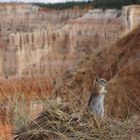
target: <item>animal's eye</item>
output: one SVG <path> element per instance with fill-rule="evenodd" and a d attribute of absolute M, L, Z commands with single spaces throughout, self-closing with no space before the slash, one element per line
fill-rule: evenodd
<path fill-rule="evenodd" d="M 105 82 L 102 78 L 101 83 L 105 83 Z"/>

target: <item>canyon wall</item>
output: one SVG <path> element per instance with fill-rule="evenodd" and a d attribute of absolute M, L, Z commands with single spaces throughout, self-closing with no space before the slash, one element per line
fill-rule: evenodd
<path fill-rule="evenodd" d="M 22 76 L 37 76 L 51 75 L 55 77 L 63 72 L 68 69 L 72 69 L 78 63 L 80 63 L 82 58 L 86 57 L 90 54 L 100 50 L 101 48 L 109 46 L 115 42 L 124 35 L 124 33 L 128 32 L 134 28 L 135 26 L 139 24 L 139 6 L 131 6 L 125 7 L 121 10 L 114 10 L 116 9 L 108 10 L 96 9 L 87 11 L 85 10 L 76 10 L 52 11 L 42 11 L 38 7 L 26 4 L 22 4 L 6 5 L 0 5 L 0 10 L 4 12 L 0 12 L 1 21 L 0 22 L 0 34 L 1 36 L 0 45 L 2 49 L 0 51 L 0 73 L 1 77 Z"/>
<path fill-rule="evenodd" d="M 40 13 L 38 10 L 37 17 L 32 13 L 31 17 L 25 15 L 21 18 L 15 15 L 14 16 L 15 19 L 13 24 L 9 24 L 9 28 L 7 25 L 6 27 L 5 22 L 0 22 L 5 25 L 5 28 L 3 27 L 1 33 L 4 39 L 5 43 L 9 42 L 2 51 L 3 57 L 2 55 L 1 68 L 2 68 L 1 72 L 1 76 L 9 76 L 34 75 L 43 74 L 47 72 L 52 72 L 60 74 L 65 70 L 69 68 L 73 68 L 73 64 L 74 65 L 83 57 L 95 51 L 94 48 L 99 48 L 107 45 L 112 43 L 112 40 L 116 41 L 121 35 L 122 25 L 117 25 L 116 22 L 112 23 L 112 15 L 111 15 L 114 11 L 106 12 L 105 15 L 108 15 L 108 19 L 101 22 L 95 18 L 95 11 L 91 14 L 90 12 L 81 17 L 81 15 L 86 11 L 73 11 L 69 10 L 64 12 L 60 11 L 56 12 Z M 12 20 L 12 14 L 10 18 L 9 16 L 1 21 L 6 20 Z M 104 13 L 100 9 L 101 15 Z M 116 17 L 117 21 L 117 14 L 114 18 Z M 34 24 L 34 30 L 32 27 Z M 111 26 L 112 28 L 108 27 Z M 27 21 L 30 20 L 30 22 Z"/>
<path fill-rule="evenodd" d="M 18 14 L 29 13 L 33 13 L 38 11 L 39 9 L 39 7 L 30 5 L 31 4 L 17 3 L 1 3 L 0 6 L 0 14 Z"/>

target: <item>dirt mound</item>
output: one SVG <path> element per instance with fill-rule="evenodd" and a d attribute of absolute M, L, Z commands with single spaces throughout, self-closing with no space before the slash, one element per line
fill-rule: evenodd
<path fill-rule="evenodd" d="M 74 109 L 69 106 L 58 106 L 50 104 L 50 101 L 48 102 L 49 106 L 46 110 L 48 110 L 47 111 L 43 113 L 38 117 L 34 120 L 27 124 L 23 127 L 15 132 L 15 140 L 23 140 L 27 139 L 34 140 L 42 140 L 46 139 L 51 140 L 53 139 L 62 140 L 70 139 L 75 140 L 79 140 L 81 139 L 86 140 L 95 139 L 102 140 L 106 139 L 107 140 L 111 140 L 109 139 L 115 140 L 116 138 L 125 140 L 138 137 L 139 129 L 132 124 L 134 124 L 140 120 L 139 116 L 135 116 L 133 119 L 133 122 L 130 118 L 127 122 L 122 122 L 115 120 L 106 119 L 102 120 L 99 119 L 94 116 L 89 112 L 88 111 L 82 112 L 79 110 L 78 114 Z M 139 126 L 138 122 L 136 126 Z M 129 135 L 130 133 L 131 131 L 131 136 Z"/>
<path fill-rule="evenodd" d="M 97 123 L 94 117 L 87 113 L 82 116 L 78 116 L 74 113 L 73 109 L 70 109 L 70 107 L 67 111 L 64 109 L 59 109 L 59 108 L 55 106 L 54 108 L 54 106 L 52 107 L 47 108 L 47 111 L 43 113 L 36 119 L 32 122 L 27 125 L 16 132 L 16 136 L 15 139 L 20 140 L 28 139 L 28 138 L 32 140 L 39 139 L 41 140 L 46 139 L 71 139 L 92 139 L 96 137 L 102 139 L 105 137 L 109 137 L 110 138 L 106 130 L 102 130 L 104 129 L 103 127 L 98 129 Z M 92 120 L 91 118 L 92 116 Z"/>
<path fill-rule="evenodd" d="M 123 118 L 130 115 L 136 113 L 134 112 L 140 111 L 140 46 L 140 27 L 139 27 L 133 31 L 114 44 L 116 45 L 110 47 L 106 47 L 101 50 L 100 49 L 95 53 L 90 56 L 87 56 L 73 71 L 69 71 L 64 74 L 62 81 L 58 81 L 56 85 L 60 88 L 58 88 L 53 92 L 57 93 L 54 95 L 60 96 L 66 101 L 70 100 L 74 100 L 78 108 L 79 103 L 80 105 L 85 106 L 90 93 L 93 81 L 96 75 L 98 75 L 108 80 L 109 81 L 108 88 L 108 93 L 106 99 L 106 106 L 107 114 L 116 117 Z"/>

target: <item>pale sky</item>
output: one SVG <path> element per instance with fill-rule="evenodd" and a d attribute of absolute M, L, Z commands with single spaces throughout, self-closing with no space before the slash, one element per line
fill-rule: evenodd
<path fill-rule="evenodd" d="M 14 1 L 19 2 L 39 2 L 52 3 L 60 2 L 73 1 L 88 1 L 86 0 L 0 0 L 0 2 L 16 2 Z"/>

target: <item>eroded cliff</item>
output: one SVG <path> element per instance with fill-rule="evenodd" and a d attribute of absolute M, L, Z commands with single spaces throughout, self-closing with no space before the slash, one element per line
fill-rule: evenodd
<path fill-rule="evenodd" d="M 78 10 L 52 11 L 41 11 L 38 7 L 26 4 L 2 4 L 0 7 L 1 10 L 0 15 L 1 19 L 0 23 L 1 39 L 0 44 L 5 47 L 1 48 L 0 75 L 3 77 L 33 75 L 45 74 L 54 71 L 52 75 L 55 73 L 61 73 L 67 69 L 72 69 L 77 62 L 86 55 L 92 53 L 98 49 L 108 46 L 115 42 L 125 34 L 134 28 L 138 25 L 139 17 L 139 6 L 134 6 L 124 7 L 122 11 L 118 10 L 105 10 L 97 9 L 88 11 L 84 10 Z"/>
<path fill-rule="evenodd" d="M 16 20 L 12 20 L 13 15 L 11 13 L 11 17 L 7 17 L 1 21 L 1 25 L 6 25 L 1 27 L 1 32 L 3 39 L 8 45 L 6 45 L 4 50 L 1 50 L 4 56 L 1 68 L 1 76 L 5 75 L 10 76 L 16 76 L 45 73 L 47 71 L 54 71 L 59 74 L 63 71 L 69 68 L 73 68 L 73 65 L 78 62 L 76 60 L 81 59 L 85 54 L 94 52 L 96 47 L 97 48 L 103 47 L 112 43 L 121 37 L 121 33 L 123 29 L 122 24 L 116 24 L 121 21 L 118 17 L 119 11 L 110 10 L 105 13 L 101 10 L 93 10 L 81 17 L 81 15 L 86 11 L 68 11 L 64 13 L 60 12 L 44 13 L 38 11 L 37 15 L 33 13 L 29 13 L 29 15 L 23 14 L 22 19 L 16 15 L 14 16 Z M 9 24 L 9 28 L 5 21 L 9 21 L 13 22 Z M 97 15 L 99 12 L 101 16 L 97 20 Z M 103 18 L 107 15 L 107 19 Z"/>

